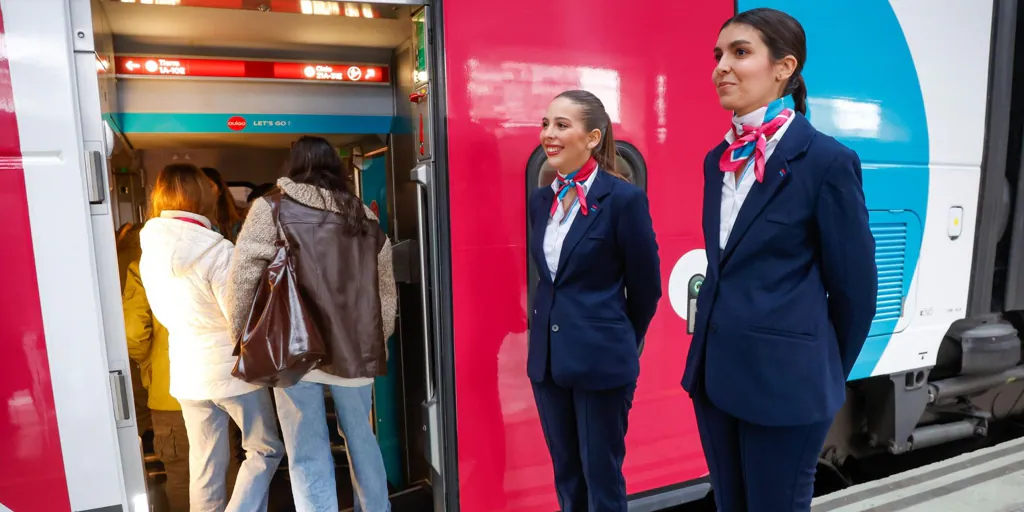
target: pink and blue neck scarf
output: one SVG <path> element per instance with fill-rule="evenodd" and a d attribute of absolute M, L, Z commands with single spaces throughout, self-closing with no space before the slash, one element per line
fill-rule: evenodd
<path fill-rule="evenodd" d="M 597 162 L 592 156 L 581 168 L 565 177 L 556 174 L 555 179 L 558 190 L 556 194 L 551 208 L 550 215 L 554 216 L 561 202 L 571 189 L 575 189 L 577 193 L 576 198 L 570 207 L 569 212 L 577 202 L 581 205 L 580 211 L 585 217 L 587 213 L 586 193 L 584 184 L 598 167 Z M 569 216 L 565 215 L 562 220 L 562 224 L 567 220 Z"/>
<path fill-rule="evenodd" d="M 720 169 L 724 172 L 735 172 L 744 169 L 752 155 L 754 159 L 754 173 L 758 182 L 762 182 L 765 168 L 765 155 L 767 143 L 794 114 L 794 110 L 787 106 L 793 102 L 788 95 L 768 104 L 764 116 L 764 122 L 758 126 L 743 124 L 742 130 L 733 125 L 733 132 L 735 139 L 723 154 L 720 161 Z"/>

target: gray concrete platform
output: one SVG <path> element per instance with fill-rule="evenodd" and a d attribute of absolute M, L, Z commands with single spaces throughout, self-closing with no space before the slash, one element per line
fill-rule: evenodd
<path fill-rule="evenodd" d="M 898 511 L 921 512 L 1024 512 L 1024 437 L 876 481 L 859 485 L 814 499 L 811 512 L 859 512 L 864 511 L 883 512 Z"/>

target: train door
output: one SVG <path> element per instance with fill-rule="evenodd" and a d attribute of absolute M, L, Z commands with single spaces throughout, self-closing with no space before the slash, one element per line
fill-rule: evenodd
<path fill-rule="evenodd" d="M 395 274 L 399 285 L 398 331 L 389 345 L 388 376 L 375 379 L 372 421 L 383 453 L 394 506 L 400 510 L 408 500 L 437 498 L 439 510 L 454 502 L 443 483 L 449 473 L 443 418 L 455 410 L 436 390 L 452 384 L 440 371 L 445 346 L 437 332 L 445 323 L 438 274 L 445 252 L 436 217 L 445 204 L 444 187 L 434 181 L 436 150 L 429 135 L 440 119 L 434 87 L 432 24 L 440 17 L 417 1 L 353 2 L 311 2 L 288 0 L 266 4 L 194 1 L 163 5 L 100 0 L 109 18 L 119 54 L 114 63 L 119 103 L 115 117 L 123 131 L 127 156 L 115 164 L 125 219 L 134 205 L 133 187 L 150 185 L 163 165 L 178 160 L 218 168 L 243 210 L 287 172 L 289 144 L 304 134 L 323 136 L 338 148 L 348 174 L 348 185 L 378 216 L 393 245 Z M 344 440 L 331 433 L 339 490 L 348 488 Z M 286 464 L 271 491 L 271 506 L 288 501 Z M 332 401 L 327 400 L 328 423 L 336 432 Z M 322 71 L 330 66 L 342 73 Z M 350 498 L 338 494 L 343 505 Z"/>
<path fill-rule="evenodd" d="M 394 52 L 396 125 L 392 138 L 392 169 L 395 233 L 399 241 L 395 247 L 395 265 L 400 294 L 400 323 L 404 371 L 402 377 L 421 384 L 406 387 L 406 415 L 408 439 L 410 477 L 430 482 L 435 510 L 453 510 L 459 506 L 457 457 L 454 444 L 455 418 L 453 354 L 450 333 L 450 255 L 448 243 L 447 216 L 448 181 L 445 175 L 445 93 L 443 77 L 442 12 L 438 4 L 413 9 L 413 37 Z M 408 364 L 419 360 L 418 367 Z"/>
<path fill-rule="evenodd" d="M 106 161 L 114 141 L 104 121 L 100 79 L 112 50 L 102 36 L 103 21 L 95 18 L 89 0 L 0 2 L 4 27 L 3 48 L 4 125 L 5 157 L 3 209 L 12 235 L 8 282 L 4 289 L 3 345 L 5 349 L 2 398 L 14 423 L 4 430 L 3 445 L 18 449 L 5 450 L 0 500 L 7 509 L 116 509 L 147 510 L 141 458 L 131 396 L 113 240 L 113 212 Z"/>

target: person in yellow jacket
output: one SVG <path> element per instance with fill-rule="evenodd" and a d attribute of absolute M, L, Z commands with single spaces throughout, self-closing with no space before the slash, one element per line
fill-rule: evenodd
<path fill-rule="evenodd" d="M 168 332 L 152 314 L 139 271 L 139 263 L 136 259 L 128 265 L 122 299 L 129 357 L 140 365 L 142 385 L 148 390 L 148 407 L 151 413 L 154 435 L 154 449 L 163 464 L 166 474 L 165 493 L 170 511 L 189 511 L 189 445 L 180 405 L 170 394 L 170 364 L 168 344 Z"/>
<path fill-rule="evenodd" d="M 116 246 L 120 285 L 120 290 L 123 296 L 126 284 L 128 267 L 132 261 L 139 261 L 141 254 L 139 235 L 142 225 L 127 222 L 116 231 Z M 142 383 L 139 365 L 135 362 L 129 365 L 135 408 L 138 431 L 145 445 L 146 435 L 152 433 L 152 422 L 148 405 L 148 397 L 146 388 Z"/>

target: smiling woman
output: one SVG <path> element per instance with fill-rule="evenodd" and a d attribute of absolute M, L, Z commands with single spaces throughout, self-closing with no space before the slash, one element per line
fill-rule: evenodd
<path fill-rule="evenodd" d="M 611 119 L 605 110 L 603 103 L 590 92 L 579 90 L 565 91 L 555 98 L 549 106 L 547 114 L 542 121 L 541 143 L 548 157 L 548 163 L 564 176 L 582 166 L 592 156 L 604 171 L 617 175 L 617 165 Z"/>
<path fill-rule="evenodd" d="M 617 511 L 627 509 L 626 486 L 622 470 L 625 454 L 625 432 L 639 372 L 639 349 L 661 296 L 660 262 L 646 195 L 616 172 L 616 149 L 609 117 L 601 101 L 588 91 L 575 90 L 562 93 L 551 102 L 543 119 L 540 140 L 550 165 L 558 172 L 552 185 L 535 190 L 528 201 L 532 258 L 541 271 L 532 304 L 533 310 L 527 369 L 554 468 L 556 492 L 561 510 Z"/>

